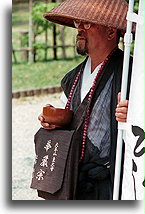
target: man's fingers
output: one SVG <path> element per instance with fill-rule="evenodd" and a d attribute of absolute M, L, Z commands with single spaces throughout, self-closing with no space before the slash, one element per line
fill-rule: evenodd
<path fill-rule="evenodd" d="M 45 122 L 41 122 L 41 124 L 43 127 L 43 128 L 51 130 L 51 129 L 55 129 L 56 127 L 56 126 Z"/>
<path fill-rule="evenodd" d="M 119 107 L 120 105 L 120 107 L 124 106 L 128 106 L 128 100 L 121 101 L 121 92 L 119 92 L 117 97 L 118 99 L 118 103 L 117 107 Z"/>
<path fill-rule="evenodd" d="M 122 113 L 127 114 L 128 110 L 128 109 L 129 108 L 125 107 L 118 108 L 120 107 L 116 108 L 116 113 Z"/>
<path fill-rule="evenodd" d="M 125 101 L 121 101 L 117 106 L 117 108 L 122 107 L 128 107 L 128 105 L 129 101 L 127 100 L 123 100 Z"/>
<path fill-rule="evenodd" d="M 125 119 L 126 119 L 127 115 L 123 113 L 115 113 L 116 118 Z"/>
<path fill-rule="evenodd" d="M 41 113 L 38 117 L 38 120 L 42 122 L 44 121 L 44 118 Z"/>
<path fill-rule="evenodd" d="M 126 118 L 124 119 L 125 118 L 116 117 L 116 120 L 119 122 L 126 122 Z"/>
<path fill-rule="evenodd" d="M 50 104 L 46 104 L 46 107 L 55 107 Z"/>
<path fill-rule="evenodd" d="M 129 101 L 127 100 L 121 101 L 121 94 L 119 91 L 117 98 L 118 98 L 118 102 L 115 114 L 116 118 L 117 121 L 120 122 L 126 122 L 127 118 L 128 106 Z"/>
<path fill-rule="evenodd" d="M 119 92 L 117 98 L 118 96 L 118 105 L 120 103 L 121 97 L 121 92 Z"/>

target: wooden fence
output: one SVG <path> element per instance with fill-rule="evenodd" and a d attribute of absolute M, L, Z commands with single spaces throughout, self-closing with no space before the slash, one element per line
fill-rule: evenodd
<path fill-rule="evenodd" d="M 57 60 L 55 59 L 57 59 L 57 55 L 56 56 L 55 52 L 57 53 L 57 49 L 60 48 L 62 49 L 62 57 L 60 58 L 65 59 L 67 59 L 66 49 L 69 48 L 73 48 L 73 55 L 75 59 L 76 56 L 75 45 L 58 45 L 52 46 L 46 45 L 48 46 L 42 47 L 40 48 L 44 50 L 44 51 L 50 49 L 52 49 L 54 53 L 53 59 Z M 17 60 L 16 52 L 20 52 L 21 54 L 21 61 L 24 62 L 28 61 L 29 50 L 30 51 L 32 50 L 29 48 L 12 48 L 12 52 L 14 61 L 14 63 L 18 63 L 18 58 Z M 38 48 L 33 49 L 34 53 L 35 52 L 40 49 Z M 46 59 L 45 57 L 46 62 L 48 59 L 48 58 Z M 36 62 L 36 60 L 33 61 Z"/>
<path fill-rule="evenodd" d="M 61 45 L 57 45 L 57 38 L 54 39 L 54 34 L 53 37 L 53 45 L 47 45 L 48 42 L 46 40 L 42 46 L 40 43 L 40 47 L 34 48 L 33 49 L 29 47 L 28 39 L 28 35 L 29 35 L 28 31 L 21 31 L 19 32 L 18 32 L 20 40 L 20 47 L 18 48 L 14 48 L 14 46 L 12 46 L 12 50 L 13 58 L 14 63 L 18 63 L 19 61 L 23 62 L 27 62 L 29 57 L 29 52 L 33 52 L 34 56 L 34 62 L 36 62 L 36 59 L 37 51 L 39 51 L 39 49 L 43 49 L 44 51 L 44 61 L 47 61 L 48 59 L 48 49 L 52 49 L 53 51 L 53 59 L 55 59 L 55 61 L 58 57 L 58 53 L 57 53 L 58 48 L 61 48 L 62 50 L 61 58 L 63 59 L 67 59 L 66 49 L 71 48 L 73 49 L 72 55 L 74 58 L 76 57 L 75 44 L 74 38 L 72 38 L 72 44 L 65 44 L 65 36 L 63 31 L 61 31 L 60 35 L 59 36 L 59 40 L 60 38 Z M 18 59 L 17 54 L 15 53 L 20 52 L 20 57 L 18 61 Z M 47 42 L 46 45 L 45 44 L 44 46 L 45 42 Z M 35 38 L 35 42 L 37 41 Z M 62 30 L 64 29 L 60 29 Z"/>

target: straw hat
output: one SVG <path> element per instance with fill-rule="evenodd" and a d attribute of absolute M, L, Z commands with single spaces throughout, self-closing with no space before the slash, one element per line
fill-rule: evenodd
<path fill-rule="evenodd" d="M 87 22 L 104 25 L 104 26 L 113 27 L 121 30 L 125 30 L 126 28 L 126 17 L 128 9 L 128 5 L 126 1 L 124 0 L 66 0 L 59 5 L 48 12 L 44 14 L 44 18 L 49 21 L 63 25 L 69 26 L 70 27 L 74 27 L 73 20 L 75 19 Z"/>

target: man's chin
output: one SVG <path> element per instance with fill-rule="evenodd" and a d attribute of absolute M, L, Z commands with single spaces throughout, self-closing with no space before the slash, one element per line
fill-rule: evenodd
<path fill-rule="evenodd" d="M 77 48 L 77 53 L 83 56 L 85 56 L 89 53 L 88 52 L 86 49 L 82 49 L 78 47 Z"/>
<path fill-rule="evenodd" d="M 88 50 L 86 44 L 86 42 L 80 42 L 82 43 L 78 42 L 77 43 L 77 47 L 76 45 L 77 51 L 77 53 L 83 56 L 87 55 L 88 54 Z"/>

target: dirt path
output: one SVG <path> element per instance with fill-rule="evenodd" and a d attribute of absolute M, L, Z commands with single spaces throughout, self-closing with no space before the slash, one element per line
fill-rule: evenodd
<path fill-rule="evenodd" d="M 37 192 L 30 188 L 32 170 L 34 159 L 35 154 L 34 149 L 34 140 L 33 142 L 34 135 L 40 127 L 39 121 L 37 120 L 38 116 L 41 112 L 42 107 L 49 103 L 59 108 L 61 105 L 59 100 L 60 94 L 55 94 L 51 95 L 36 97 L 30 97 L 18 99 L 13 99 L 12 104 L 13 105 L 12 112 L 12 143 L 13 141 L 12 148 L 12 200 L 40 200 L 42 199 L 37 197 Z"/>

